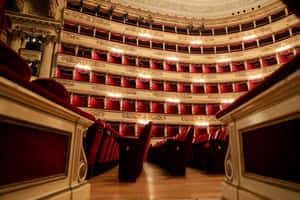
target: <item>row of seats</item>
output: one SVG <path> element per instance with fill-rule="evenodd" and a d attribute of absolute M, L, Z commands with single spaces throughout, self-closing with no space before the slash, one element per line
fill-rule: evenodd
<path fill-rule="evenodd" d="M 182 133 L 184 130 L 188 128 L 188 125 L 181 125 L 161 124 L 153 124 L 152 127 L 151 133 L 151 137 L 158 139 L 161 138 L 168 138 L 176 136 L 178 133 Z M 139 123 L 131 123 L 114 121 L 114 122 L 110 121 L 106 121 L 105 123 L 110 125 L 113 129 L 120 133 L 121 136 L 132 136 L 139 137 L 141 133 L 145 126 L 145 124 Z M 194 125 L 194 136 L 197 137 L 200 135 L 206 134 L 210 135 L 214 135 L 217 130 L 222 128 L 222 125 L 207 125 L 209 126 Z"/>
<path fill-rule="evenodd" d="M 152 122 L 149 122 L 149 123 L 145 125 L 138 138 L 128 137 L 122 137 L 118 138 L 119 146 L 120 150 L 119 175 L 119 180 L 122 181 L 131 182 L 135 182 L 136 180 L 139 176 L 141 172 L 143 167 L 143 163 L 144 163 L 147 157 L 150 144 L 150 141 L 152 129 Z"/>
<path fill-rule="evenodd" d="M 169 171 L 173 175 L 179 175 L 184 176 L 186 172 L 186 166 L 189 159 L 193 137 L 193 133 L 194 131 L 192 127 L 190 127 L 185 129 L 174 138 L 161 141 L 150 147 L 148 157 L 148 162 L 152 162 Z"/>
<path fill-rule="evenodd" d="M 227 150 L 228 144 L 228 136 L 226 132 L 226 128 L 223 127 L 219 129 L 211 134 L 207 134 L 204 130 L 202 133 L 195 136 L 192 144 L 192 149 L 188 163 L 189 166 L 203 170 L 213 173 L 224 173 L 224 161 Z"/>
<path fill-rule="evenodd" d="M 242 51 L 265 46 L 270 45 L 297 35 L 300 33 L 300 23 L 290 28 L 268 35 L 263 36 L 255 39 L 246 40 L 238 43 L 228 43 L 216 45 L 210 45 L 200 44 L 202 45 L 188 44 L 174 43 L 162 41 L 133 36 L 125 35 L 95 28 L 83 25 L 79 25 L 75 23 L 65 21 L 63 29 L 66 31 L 97 38 L 121 43 L 140 47 L 171 51 L 182 53 L 197 54 L 219 54 Z"/>
<path fill-rule="evenodd" d="M 159 102 L 155 101 L 155 102 L 143 100 L 121 99 L 120 98 L 97 96 L 91 96 L 79 94 L 72 94 L 72 102 L 71 104 L 78 107 L 87 108 L 101 109 L 121 111 L 130 112 L 158 113 L 165 114 L 170 114 L 193 115 L 214 115 L 221 109 L 225 108 L 229 104 L 225 103 L 219 104 L 220 103 L 198 104 L 185 103 L 163 102 Z"/>
<path fill-rule="evenodd" d="M 127 88 L 138 89 L 151 90 L 156 91 L 177 92 L 184 93 L 207 94 L 227 93 L 240 92 L 244 92 L 249 90 L 253 88 L 260 83 L 261 79 L 258 79 L 246 81 L 229 82 L 221 83 L 203 83 L 175 82 L 156 80 L 141 78 L 123 77 L 116 75 L 109 75 L 102 73 L 96 72 L 92 72 L 87 70 L 77 69 L 66 67 L 58 66 L 57 69 L 56 78 L 86 82 L 98 84 L 103 84 L 107 85 Z"/>
<path fill-rule="evenodd" d="M 113 9 L 105 9 L 98 7 L 92 6 L 85 4 L 80 4 L 79 2 L 75 2 L 69 1 L 67 4 L 67 8 L 76 11 L 84 13 L 90 15 L 95 16 L 130 25 L 137 26 L 154 30 L 167 32 L 180 34 L 199 35 L 207 36 L 220 35 L 230 34 L 245 31 L 254 29 L 277 21 L 292 14 L 291 10 L 282 10 L 274 12 L 272 15 L 257 19 L 247 22 L 240 24 L 230 25 L 222 27 L 201 27 L 185 26 L 187 27 L 167 24 L 162 24 L 158 22 L 154 22 L 152 19 L 146 20 L 136 17 L 128 16 L 128 13 L 118 13 L 113 11 Z"/>
<path fill-rule="evenodd" d="M 94 124 L 90 126 L 87 132 L 86 137 L 84 141 L 84 148 L 86 153 L 88 164 L 88 168 L 87 179 L 88 179 L 96 175 L 114 167 L 118 163 L 119 157 L 119 145 L 116 139 L 121 135 L 117 131 L 110 126 L 110 124 L 105 124 L 102 120 L 97 120 Z"/>
<path fill-rule="evenodd" d="M 141 57 L 125 55 L 121 54 L 83 47 L 65 43 L 61 43 L 60 53 L 63 54 L 96 60 L 116 64 L 120 64 L 130 66 L 153 69 L 169 71 L 178 72 L 205 73 L 221 73 L 242 71 L 255 69 L 259 68 L 266 67 L 278 64 L 282 64 L 287 62 L 295 56 L 294 48 L 267 56 L 259 58 L 251 59 L 243 61 L 232 62 L 218 63 L 205 64 L 197 63 L 198 64 L 185 63 L 163 60 L 159 60 Z M 300 51 L 298 47 L 295 48 L 296 53 Z"/>

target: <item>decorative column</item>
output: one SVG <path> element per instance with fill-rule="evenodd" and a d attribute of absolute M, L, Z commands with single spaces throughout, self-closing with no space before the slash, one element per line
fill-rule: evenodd
<path fill-rule="evenodd" d="M 11 34 L 10 39 L 9 46 L 17 52 L 18 52 L 21 47 L 22 40 L 21 40 L 23 33 L 19 31 L 14 30 Z"/>
<path fill-rule="evenodd" d="M 39 77 L 44 78 L 48 78 L 50 77 L 50 73 L 51 69 L 52 61 L 53 50 L 55 38 L 54 36 L 48 36 L 44 44 L 43 53 L 40 68 L 40 72 Z"/>

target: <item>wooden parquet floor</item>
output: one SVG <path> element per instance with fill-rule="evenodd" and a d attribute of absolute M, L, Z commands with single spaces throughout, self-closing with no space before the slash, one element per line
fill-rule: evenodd
<path fill-rule="evenodd" d="M 117 167 L 89 180 L 91 184 L 91 200 L 109 199 L 116 200 L 221 200 L 221 193 L 222 188 L 221 184 L 224 179 L 224 175 L 207 174 L 206 172 L 197 169 L 187 168 L 187 172 L 185 177 L 174 177 L 169 175 L 165 170 L 160 168 L 157 166 L 150 163 L 145 163 L 144 168 L 140 176 L 135 183 L 128 183 L 118 182 L 118 167 Z"/>

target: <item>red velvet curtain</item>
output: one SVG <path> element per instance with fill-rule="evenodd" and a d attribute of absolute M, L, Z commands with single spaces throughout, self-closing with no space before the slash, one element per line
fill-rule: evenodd
<path fill-rule="evenodd" d="M 91 96 L 90 98 L 90 102 L 89 107 L 92 108 L 104 109 L 104 98 L 106 97 L 95 96 Z"/>

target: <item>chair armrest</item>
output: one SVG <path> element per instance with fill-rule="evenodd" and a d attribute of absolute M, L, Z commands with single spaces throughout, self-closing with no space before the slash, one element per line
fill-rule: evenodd
<path fill-rule="evenodd" d="M 141 141 L 137 138 L 120 137 L 116 139 L 119 143 L 119 180 L 124 181 L 135 181 L 137 174 L 139 174 L 142 164 L 141 145 L 142 147 Z"/>
<path fill-rule="evenodd" d="M 169 139 L 167 142 L 167 163 L 166 168 L 174 175 L 185 175 L 186 159 L 186 153 L 187 149 L 186 146 L 186 142 L 180 141 L 173 139 Z"/>
<path fill-rule="evenodd" d="M 121 137 L 120 137 L 116 139 L 119 144 L 119 151 L 126 152 L 131 152 L 138 151 L 139 147 L 141 144 L 140 140 L 137 138 Z"/>
<path fill-rule="evenodd" d="M 178 151 L 183 149 L 184 147 L 185 149 L 185 142 L 176 140 L 174 139 L 168 139 L 166 143 L 166 144 L 170 149 Z"/>

